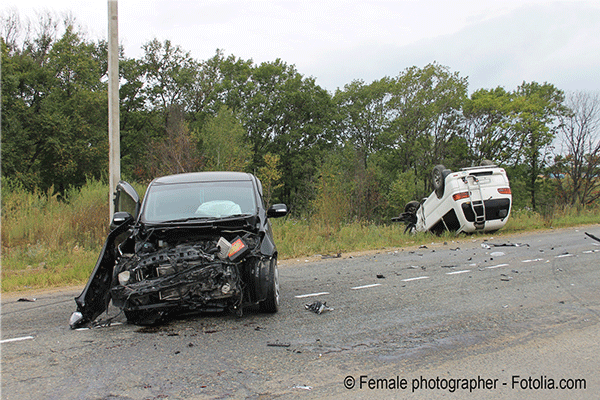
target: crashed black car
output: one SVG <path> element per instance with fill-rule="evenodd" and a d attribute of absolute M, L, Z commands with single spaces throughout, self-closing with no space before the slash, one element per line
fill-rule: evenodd
<path fill-rule="evenodd" d="M 71 329 L 88 325 L 106 311 L 110 302 L 123 311 L 128 321 L 137 324 L 153 324 L 171 312 L 192 311 L 235 311 L 241 314 L 242 306 L 258 304 L 262 312 L 275 313 L 279 305 L 279 286 L 277 266 L 277 252 L 268 218 L 282 217 L 288 214 L 286 204 L 275 204 L 266 210 L 263 203 L 261 182 L 252 174 L 237 172 L 198 172 L 160 177 L 151 182 L 141 203 L 138 195 L 131 185 L 121 180 L 114 195 L 115 209 L 110 232 L 86 287 L 75 300 L 77 307 L 70 320 Z"/>

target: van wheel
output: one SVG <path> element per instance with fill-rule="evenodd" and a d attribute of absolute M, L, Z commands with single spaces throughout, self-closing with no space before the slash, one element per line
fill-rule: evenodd
<path fill-rule="evenodd" d="M 417 201 L 412 201 L 408 203 L 407 203 L 405 207 L 404 212 L 408 213 L 415 214 L 418 209 L 420 205 L 421 204 Z"/>
<path fill-rule="evenodd" d="M 432 175 L 432 181 L 434 190 L 438 198 L 442 198 L 444 194 L 445 186 L 445 177 L 451 172 L 442 165 L 436 165 L 433 170 Z"/>

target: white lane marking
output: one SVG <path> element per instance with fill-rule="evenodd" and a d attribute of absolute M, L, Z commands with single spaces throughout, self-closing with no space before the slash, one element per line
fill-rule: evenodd
<path fill-rule="evenodd" d="M 34 339 L 34 337 L 32 336 L 24 336 L 26 337 L 21 337 L 8 339 L 0 340 L 0 344 L 4 343 L 21 341 L 26 340 Z"/>
<path fill-rule="evenodd" d="M 295 296 L 295 298 L 300 298 L 313 297 L 323 295 L 327 295 L 331 293 L 327 292 L 317 292 L 319 293 L 314 293 L 299 295 Z"/>
<path fill-rule="evenodd" d="M 487 269 L 493 269 L 501 267 L 509 266 L 509 264 L 497 264 L 499 265 L 484 267 Z"/>
<path fill-rule="evenodd" d="M 534 262 L 542 261 L 545 260 L 541 258 L 538 258 L 534 259 L 522 260 L 523 263 L 527 263 Z"/>
<path fill-rule="evenodd" d="M 446 275 L 450 275 L 466 273 L 471 272 L 471 270 L 461 270 L 459 271 L 455 271 L 446 273 Z"/>
<path fill-rule="evenodd" d="M 421 276 L 419 277 L 409 278 L 401 280 L 404 282 L 407 282 L 417 280 L 426 279 L 430 278 L 427 276 Z"/>
<path fill-rule="evenodd" d="M 574 255 L 572 254 L 563 254 L 555 256 L 555 258 L 559 258 L 570 257 Z"/>
<path fill-rule="evenodd" d="M 583 251 L 584 254 L 588 254 L 598 252 L 600 252 L 600 250 L 594 249 L 595 250 L 591 250 Z"/>
<path fill-rule="evenodd" d="M 373 284 L 365 285 L 361 286 L 353 287 L 350 289 L 357 290 L 367 288 L 376 287 L 382 285 L 378 283 L 377 284 Z"/>

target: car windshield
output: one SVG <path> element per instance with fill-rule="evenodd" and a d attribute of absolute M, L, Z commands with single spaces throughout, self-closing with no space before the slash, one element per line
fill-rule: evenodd
<path fill-rule="evenodd" d="M 252 182 L 248 181 L 226 181 L 222 182 L 200 182 L 152 185 L 147 194 L 142 218 L 147 222 L 164 222 L 178 220 L 191 220 L 219 218 L 223 218 L 235 215 L 248 214 L 255 214 L 257 209 Z"/>

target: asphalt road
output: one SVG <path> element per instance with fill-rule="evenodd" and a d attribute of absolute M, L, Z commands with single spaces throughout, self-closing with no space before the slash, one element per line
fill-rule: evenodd
<path fill-rule="evenodd" d="M 492 237 L 464 236 L 447 243 L 336 258 L 316 258 L 279 262 L 283 305 L 276 315 L 266 315 L 248 309 L 241 318 L 230 314 L 195 315 L 176 319 L 157 327 L 143 327 L 127 324 L 113 307 L 109 312 L 114 318 L 110 326 L 84 330 L 69 330 L 68 320 L 75 307 L 73 299 L 82 288 L 3 296 L 1 313 L 2 399 L 64 399 L 337 398 L 564 399 L 598 399 L 600 391 L 600 272 L 600 243 L 585 235 L 585 231 L 600 237 L 600 225 L 530 234 Z M 305 305 L 319 300 L 334 308 L 319 315 L 305 309 Z"/>

